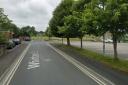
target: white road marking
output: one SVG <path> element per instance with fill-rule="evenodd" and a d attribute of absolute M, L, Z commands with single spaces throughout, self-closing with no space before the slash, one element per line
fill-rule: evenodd
<path fill-rule="evenodd" d="M 7 68 L 7 71 L 3 74 L 5 74 L 2 79 L 0 83 L 0 85 L 9 85 L 10 82 L 13 77 L 19 66 L 26 54 L 28 50 L 31 45 L 30 43 L 25 50 L 24 50 L 20 56 L 20 58 L 19 56 L 11 66 L 8 70 Z"/>
<path fill-rule="evenodd" d="M 32 58 L 31 56 L 29 63 L 28 61 L 28 65 L 27 69 L 31 69 L 35 68 L 40 67 L 39 56 L 38 50 L 36 53 L 36 51 L 32 53 Z"/>
<path fill-rule="evenodd" d="M 71 63 L 84 73 L 84 74 L 88 76 L 100 85 L 115 85 L 113 82 L 102 76 L 91 69 L 81 63 L 70 56 L 58 49 L 54 47 L 49 44 L 47 44 L 47 45 L 57 52 L 59 54 L 62 56 Z"/>

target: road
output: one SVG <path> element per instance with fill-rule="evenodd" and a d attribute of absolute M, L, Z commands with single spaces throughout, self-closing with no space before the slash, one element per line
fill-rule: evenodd
<path fill-rule="evenodd" d="M 83 41 L 83 47 L 90 50 L 100 53 L 103 53 L 103 43 L 101 42 L 95 42 Z M 128 60 L 128 51 L 127 53 L 128 49 L 128 43 L 118 43 L 118 54 L 119 58 L 124 60 Z M 113 47 L 112 43 L 106 43 L 106 47 L 105 54 L 108 55 L 113 56 L 114 50 L 113 52 Z M 72 41 L 71 43 L 72 45 L 80 47 L 80 42 L 76 41 Z"/>
<path fill-rule="evenodd" d="M 8 67 L 9 69 L 9 67 L 14 61 L 19 55 L 20 57 L 21 52 L 27 47 L 28 43 L 27 42 L 23 42 L 22 44 L 16 46 L 15 48 L 7 50 L 7 53 L 0 57 L 0 75 L 1 77 L 3 73 Z"/>
<path fill-rule="evenodd" d="M 75 66 L 69 62 L 61 55 L 51 48 L 48 43 L 41 41 L 33 41 L 30 46 L 21 63 L 14 75 L 9 83 L 9 85 L 102 85 L 104 84 L 99 84 L 92 78 L 86 75 Z M 108 85 L 110 84 L 105 84 Z"/>

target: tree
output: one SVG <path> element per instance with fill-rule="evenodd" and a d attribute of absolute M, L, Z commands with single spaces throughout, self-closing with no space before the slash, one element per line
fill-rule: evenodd
<path fill-rule="evenodd" d="M 105 34 L 107 31 L 108 23 L 107 25 L 108 22 L 106 21 L 110 18 L 105 15 L 107 14 L 106 11 L 105 7 L 106 5 L 106 1 L 108 0 L 100 0 L 98 4 L 99 5 L 98 9 L 100 10 L 98 12 L 103 16 L 98 16 L 98 20 L 100 24 L 99 23 L 99 28 L 97 29 L 102 30 L 100 33 L 100 35 L 103 35 L 103 54 L 105 54 Z"/>
<path fill-rule="evenodd" d="M 49 37 L 49 41 L 50 40 L 52 36 L 51 32 L 51 28 L 49 27 L 48 26 L 46 32 L 45 30 L 45 35 Z"/>
<path fill-rule="evenodd" d="M 93 17 L 92 21 L 90 21 L 95 23 L 93 23 L 94 27 L 92 28 L 97 30 L 98 31 L 96 31 L 98 35 L 101 35 L 107 32 L 110 32 L 112 34 L 113 40 L 114 55 L 114 59 L 117 60 L 118 60 L 117 45 L 117 43 L 118 39 L 119 39 L 125 35 L 128 31 L 128 20 L 127 22 L 128 18 L 128 1 L 126 0 L 97 0 L 93 2 L 92 1 L 89 9 L 91 13 L 88 14 L 91 15 L 87 18 L 86 19 L 87 23 L 88 21 L 89 17 Z M 91 28 L 87 29 L 90 30 Z M 88 23 L 86 24 L 89 24 L 90 22 Z M 88 25 L 90 26 L 92 24 Z M 94 33 L 95 35 L 95 32 Z"/>
<path fill-rule="evenodd" d="M 31 26 L 24 26 L 26 27 L 22 27 L 20 31 L 21 36 L 36 36 L 37 32 L 35 29 L 35 27 Z"/>
<path fill-rule="evenodd" d="M 5 44 L 7 41 L 7 39 L 6 39 L 4 34 L 0 32 L 0 45 L 3 44 Z"/>
<path fill-rule="evenodd" d="M 85 9 L 86 3 L 87 5 L 90 1 L 91 3 L 91 0 L 76 0 L 73 5 L 73 10 L 79 12 L 83 12 Z"/>
<path fill-rule="evenodd" d="M 65 18 L 65 32 L 64 33 L 66 37 L 72 38 L 76 38 L 76 37 L 80 38 L 81 42 L 81 49 L 83 46 L 82 42 L 83 38 L 83 37 L 85 33 L 82 28 L 83 22 L 83 20 L 81 18 L 81 12 L 77 12 L 75 11 L 72 13 L 73 14 L 66 17 Z M 70 40 L 68 43 L 70 44 Z"/>
<path fill-rule="evenodd" d="M 103 54 L 105 54 L 105 34 L 107 31 L 108 25 L 108 21 L 109 17 L 107 16 L 107 12 L 105 8 L 107 3 L 106 4 L 107 0 L 96 0 L 91 2 L 91 7 L 90 7 L 93 12 L 94 16 L 95 16 L 95 20 L 93 22 L 95 27 L 94 27 L 96 31 L 97 32 L 93 34 L 96 36 L 102 36 L 103 34 Z"/>
<path fill-rule="evenodd" d="M 4 16 L 5 16 L 3 12 L 5 11 L 1 8 L 0 9 L 0 31 L 2 29 L 2 25 L 5 21 Z"/>
<path fill-rule="evenodd" d="M 72 5 L 74 1 L 72 0 L 63 0 L 60 4 L 55 10 L 53 14 L 53 17 L 49 23 L 49 27 L 50 25 L 52 35 L 56 36 L 57 37 L 63 37 L 64 35 L 65 34 L 59 31 L 61 26 L 62 27 L 63 27 L 65 22 L 65 17 L 69 15 L 71 15 L 72 11 L 71 12 Z M 69 37 L 66 36 L 67 40 L 67 43 L 69 43 L 68 40 L 69 42 Z"/>
<path fill-rule="evenodd" d="M 20 36 L 20 28 L 15 25 L 14 23 L 10 23 L 9 28 L 10 32 L 13 32 L 13 37 L 15 37 L 15 38 Z"/>
<path fill-rule="evenodd" d="M 128 1 L 126 0 L 109 0 L 107 1 L 106 10 L 108 11 L 109 21 L 109 26 L 108 31 L 112 34 L 113 40 L 114 55 L 114 59 L 117 60 L 118 60 L 117 46 L 117 42 L 120 37 L 123 37 L 127 32 L 128 34 Z"/>
<path fill-rule="evenodd" d="M 78 29 L 79 28 L 77 37 L 81 38 L 80 39 L 81 44 L 81 48 L 83 48 L 83 42 L 82 44 L 83 38 L 83 37 L 86 33 L 86 29 L 85 31 L 84 28 L 85 30 L 84 23 L 82 15 L 83 11 L 87 8 L 85 6 L 90 2 L 92 1 L 89 0 L 79 0 L 75 2 L 74 1 L 73 8 L 73 17 L 74 15 L 77 19 L 76 22 L 77 23 L 73 25 L 77 25 Z"/>
<path fill-rule="evenodd" d="M 2 8 L 0 8 L 0 30 L 9 30 L 10 29 L 9 26 L 11 22 L 11 21 L 8 17 L 8 16 L 4 14 L 4 9 Z"/>
<path fill-rule="evenodd" d="M 0 44 L 5 44 L 7 41 L 8 40 L 6 36 L 5 38 L 5 32 L 9 32 L 7 31 L 10 30 L 9 25 L 10 27 L 11 20 L 8 19 L 10 18 L 6 17 L 8 16 L 4 14 L 4 9 L 2 8 L 0 8 Z"/>
<path fill-rule="evenodd" d="M 50 22 L 49 25 L 51 29 L 51 32 L 54 36 L 59 37 L 66 37 L 67 39 L 67 44 L 70 45 L 70 39 L 68 38 L 80 37 L 82 43 L 82 38 L 85 33 L 88 34 L 97 36 L 101 36 L 105 34 L 106 32 L 110 32 L 112 34 L 114 53 L 114 59 L 118 60 L 117 45 L 117 41 L 121 38 L 125 36 L 128 31 L 128 1 L 126 0 L 80 0 L 76 2 L 75 2 L 72 0 L 63 0 L 61 4 L 57 7 L 53 14 L 53 17 Z M 103 42 L 104 44 L 103 48 L 105 48 L 105 42 Z M 82 48 L 82 44 L 81 42 L 81 46 Z"/>
<path fill-rule="evenodd" d="M 63 30 L 64 35 L 67 39 L 67 44 L 70 45 L 70 39 L 68 38 L 73 38 L 77 37 L 80 33 L 79 32 L 79 27 L 78 20 L 79 22 L 78 18 L 72 15 L 68 15 L 70 16 L 65 17 L 65 22 Z"/>

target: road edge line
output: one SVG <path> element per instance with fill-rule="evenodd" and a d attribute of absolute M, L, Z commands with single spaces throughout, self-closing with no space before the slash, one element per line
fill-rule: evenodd
<path fill-rule="evenodd" d="M 86 75 L 90 77 L 90 78 L 100 85 L 116 85 L 114 83 L 106 78 L 95 72 L 95 71 L 88 67 L 83 64 L 70 56 L 64 52 L 54 47 L 48 43 L 47 45 L 53 49 L 55 51 L 62 56 L 64 57 L 62 58 L 64 58 L 68 61 L 75 66 L 82 72 Z M 101 81 L 101 79 L 102 79 L 102 80 Z"/>
<path fill-rule="evenodd" d="M 32 42 L 29 43 L 29 44 L 21 54 L 14 62 L 9 68 L 8 70 L 7 68 L 7 72 L 6 70 L 4 74 L 6 75 L 2 76 L 3 78 L 1 80 L 0 85 L 9 85 L 9 84 L 15 73 L 20 65 L 26 54 L 31 45 L 30 43 Z"/>

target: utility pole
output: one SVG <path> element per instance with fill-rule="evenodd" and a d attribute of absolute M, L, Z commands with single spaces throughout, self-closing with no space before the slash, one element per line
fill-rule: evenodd
<path fill-rule="evenodd" d="M 103 53 L 105 56 L 105 34 L 103 34 Z"/>

